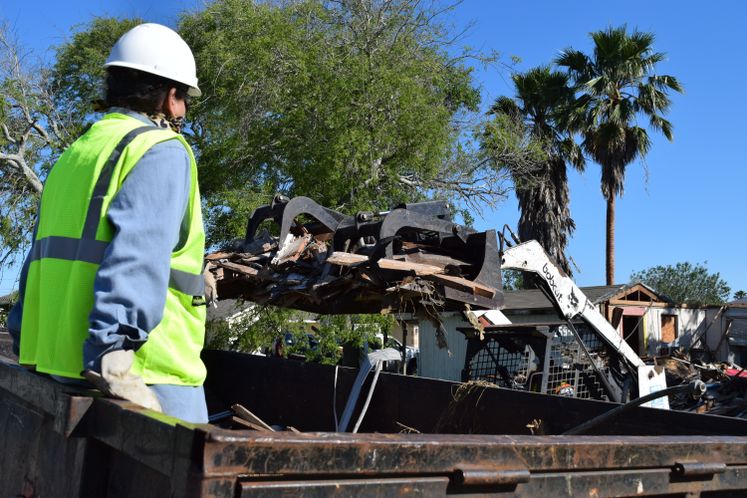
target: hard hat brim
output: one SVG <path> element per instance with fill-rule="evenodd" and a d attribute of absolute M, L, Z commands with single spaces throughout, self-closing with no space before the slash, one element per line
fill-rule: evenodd
<path fill-rule="evenodd" d="M 107 61 L 104 65 L 104 67 L 110 67 L 112 66 L 129 68 L 144 72 L 182 83 L 188 87 L 187 94 L 191 97 L 200 97 L 202 93 L 198 86 L 196 81 L 186 81 L 174 78 L 174 76 L 158 70 L 152 67 L 123 61 L 113 60 L 115 61 Z"/>

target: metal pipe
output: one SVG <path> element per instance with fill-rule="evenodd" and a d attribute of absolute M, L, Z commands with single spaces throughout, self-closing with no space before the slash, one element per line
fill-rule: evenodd
<path fill-rule="evenodd" d="M 691 396 L 698 400 L 706 391 L 706 384 L 699 380 L 690 383 L 671 387 L 645 395 L 615 408 L 562 433 L 562 435 L 580 435 L 597 426 L 612 419 L 621 414 L 654 399 L 684 391 L 689 391 Z"/>

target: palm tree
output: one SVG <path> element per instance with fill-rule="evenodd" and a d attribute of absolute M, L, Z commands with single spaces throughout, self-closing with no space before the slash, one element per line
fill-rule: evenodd
<path fill-rule="evenodd" d="M 534 156 L 539 160 L 529 169 L 524 163 L 518 166 L 510 161 L 505 164 L 511 173 L 519 205 L 520 217 L 518 228 L 519 236 L 522 240 L 536 239 L 564 271 L 571 275 L 570 265 L 564 253 L 569 238 L 575 228 L 575 224 L 570 216 L 566 163 L 570 163 L 579 170 L 583 169 L 585 159 L 569 134 L 557 125 L 559 115 L 563 114 L 574 100 L 574 91 L 569 85 L 569 77 L 562 72 L 551 70 L 550 66 L 541 66 L 513 76 L 516 93 L 515 98 L 499 97 L 489 111 L 496 119 L 507 118 L 510 123 L 519 123 L 528 144 L 539 148 L 542 153 Z M 490 152 L 490 139 L 483 139 L 483 148 Z"/>
<path fill-rule="evenodd" d="M 653 50 L 654 34 L 635 31 L 629 35 L 625 26 L 590 33 L 595 47 L 591 57 L 571 48 L 564 50 L 555 62 L 568 71 L 579 93 L 576 110 L 568 115 L 568 126 L 580 132 L 583 149 L 593 160 L 601 165 L 601 191 L 607 203 L 606 234 L 606 285 L 614 285 L 615 261 L 615 203 L 617 196 L 622 196 L 626 167 L 637 158 L 646 156 L 652 142 L 645 127 L 638 126 L 638 118 L 647 119 L 650 127 L 661 132 L 669 141 L 673 139 L 672 124 L 663 117 L 670 107 L 669 90 L 682 92 L 682 87 L 674 77 L 654 74 L 655 66 L 664 59 L 664 54 Z"/>

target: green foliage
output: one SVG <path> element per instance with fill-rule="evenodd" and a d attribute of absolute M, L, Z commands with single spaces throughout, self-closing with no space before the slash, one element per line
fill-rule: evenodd
<path fill-rule="evenodd" d="M 263 351 L 271 348 L 275 339 L 286 332 L 297 333 L 303 329 L 303 321 L 296 316 L 298 313 L 291 310 L 268 306 L 247 306 L 247 310 L 240 318 L 230 325 L 225 321 L 210 321 L 206 327 L 206 348 L 245 352 Z"/>
<path fill-rule="evenodd" d="M 56 50 L 55 62 L 51 74 L 51 82 L 55 97 L 55 104 L 59 111 L 67 113 L 77 126 L 70 131 L 73 139 L 78 137 L 86 124 L 96 119 L 98 115 L 93 111 L 101 111 L 95 104 L 104 97 L 104 81 L 105 71 L 104 64 L 114 43 L 126 32 L 144 21 L 138 18 L 122 19 L 97 17 L 88 23 L 77 28 L 71 40 L 59 46 Z"/>
<path fill-rule="evenodd" d="M 347 344 L 357 348 L 376 340 L 377 335 L 390 330 L 396 325 L 396 321 L 391 315 L 325 315 L 312 320 L 308 313 L 269 306 L 255 305 L 247 309 L 243 316 L 229 325 L 226 321 L 209 321 L 206 328 L 206 348 L 245 352 L 271 352 L 276 341 L 283 341 L 282 352 L 284 356 L 301 355 L 308 361 L 326 364 L 337 364 L 341 357 L 342 345 Z M 285 344 L 284 334 L 292 334 L 293 344 Z M 311 346 L 308 335 L 313 335 L 315 345 Z"/>
<path fill-rule="evenodd" d="M 502 270 L 502 281 L 503 289 L 507 291 L 513 291 L 520 290 L 525 288 L 524 281 L 524 273 L 519 270 Z"/>
<path fill-rule="evenodd" d="M 734 295 L 733 299 L 735 300 L 739 300 L 747 298 L 747 292 L 746 292 L 743 290 L 739 290 L 735 292 Z"/>
<path fill-rule="evenodd" d="M 715 305 L 722 304 L 728 299 L 731 289 L 718 273 L 710 273 L 705 263 L 694 265 L 688 262 L 682 262 L 674 265 L 660 265 L 644 270 L 632 273 L 630 277 L 631 281 L 640 281 L 651 287 L 659 293 L 665 295 L 677 304 L 703 305 Z"/>
<path fill-rule="evenodd" d="M 7 27 L 0 26 L 0 122 L 6 129 L 0 138 L 0 236 L 0 265 L 14 264 L 27 249 L 43 182 L 49 169 L 66 147 L 79 136 L 86 124 L 94 117 L 92 101 L 101 97 L 102 66 L 112 45 L 121 34 L 139 21 L 133 20 L 95 19 L 82 31 L 75 34 L 71 40 L 57 49 L 54 67 L 30 65 L 28 57 L 22 57 L 22 48 L 10 42 Z"/>
<path fill-rule="evenodd" d="M 217 0 L 200 11 L 182 15 L 178 30 L 194 50 L 203 96 L 191 107 L 185 134 L 197 153 L 209 246 L 221 245 L 243 235 L 246 218 L 256 206 L 268 203 L 276 192 L 310 196 L 321 204 L 353 212 L 362 209 L 385 209 L 396 203 L 438 197 L 459 201 L 473 208 L 494 202 L 506 193 L 499 176 L 479 162 L 473 150 L 460 144 L 466 114 L 477 111 L 480 91 L 472 84 L 472 68 L 464 63 L 474 54 L 452 50 L 452 35 L 435 19 L 449 8 L 436 11 L 416 0 L 372 0 L 364 2 Z M 28 237 L 30 223 L 45 172 L 67 145 L 98 117 L 96 102 L 102 95 L 103 62 L 116 39 L 141 20 L 96 18 L 77 29 L 68 42 L 58 46 L 53 67 L 23 73 L 29 86 L 21 87 L 11 78 L 0 88 L 6 95 L 0 107 L 0 120 L 7 122 L 11 90 L 35 96 L 46 106 L 35 123 L 46 130 L 46 139 L 25 149 L 34 177 L 32 190 L 17 168 L 9 169 L 8 180 L 15 182 L 4 204 L 13 213 L 6 216 L 5 239 L 0 241 L 10 254 L 21 252 Z M 19 90 L 35 87 L 35 93 Z"/>
<path fill-rule="evenodd" d="M 25 251 L 42 187 L 42 180 L 49 164 L 48 155 L 51 147 L 57 143 L 57 137 L 45 128 L 46 123 L 55 122 L 54 110 L 48 93 L 46 73 L 43 69 L 27 63 L 28 59 L 10 38 L 10 34 L 6 26 L 0 24 L 0 105 L 0 124 L 2 128 L 0 135 L 0 267 L 14 265 L 18 256 Z"/>
<path fill-rule="evenodd" d="M 424 21 L 415 1 L 328 2 L 310 1 L 284 3 L 243 0 L 221 0 L 208 5 L 204 11 L 182 17 L 180 31 L 195 52 L 204 96 L 191 111 L 201 170 L 201 187 L 209 205 L 208 224 L 215 227 L 235 226 L 231 218 L 243 220 L 255 205 L 268 202 L 275 191 L 311 197 L 322 205 L 354 211 L 364 209 L 384 209 L 395 203 L 420 199 L 428 194 L 429 182 L 441 176 L 459 139 L 452 122 L 457 113 L 477 109 L 479 93 L 472 83 L 471 70 L 450 58 L 443 48 L 446 39 L 440 26 Z M 240 234 L 210 231 L 210 241 L 220 244 Z"/>
<path fill-rule="evenodd" d="M 567 171 L 568 163 L 581 171 L 584 165 L 584 159 L 579 147 L 574 143 L 566 126 L 565 116 L 574 104 L 574 91 L 569 85 L 569 77 L 544 65 L 513 76 L 516 93 L 515 98 L 499 97 L 491 108 L 490 115 L 492 119 L 485 125 L 481 138 L 482 148 L 493 161 L 510 172 L 519 204 L 520 216 L 518 227 L 519 237 L 523 240 L 537 240 L 568 275 L 572 273 L 564 252 L 575 225 L 570 216 Z M 530 284 L 532 279 L 522 279 L 523 284 Z"/>
<path fill-rule="evenodd" d="M 591 56 L 571 48 L 563 50 L 555 63 L 567 69 L 578 93 L 577 105 L 567 116 L 567 126 L 581 134 L 583 150 L 601 166 L 601 191 L 607 202 L 608 220 L 614 219 L 615 199 L 623 194 L 626 169 L 635 159 L 645 157 L 652 145 L 647 130 L 638 123 L 648 120 L 651 129 L 661 131 L 669 141 L 673 140 L 672 125 L 664 117 L 671 105 L 669 91 L 682 92 L 682 87 L 674 77 L 654 74 L 657 64 L 664 59 L 664 54 L 653 50 L 654 34 L 635 31 L 628 33 L 625 26 L 590 33 L 595 47 Z M 607 285 L 614 282 L 614 227 L 609 220 L 606 228 L 607 246 Z"/>

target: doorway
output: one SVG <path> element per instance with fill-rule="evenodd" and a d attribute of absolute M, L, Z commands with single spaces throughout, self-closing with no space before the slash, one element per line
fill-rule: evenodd
<path fill-rule="evenodd" d="M 643 348 L 643 317 L 639 316 L 623 315 L 622 320 L 622 333 L 625 340 L 632 349 L 640 356 Z"/>

